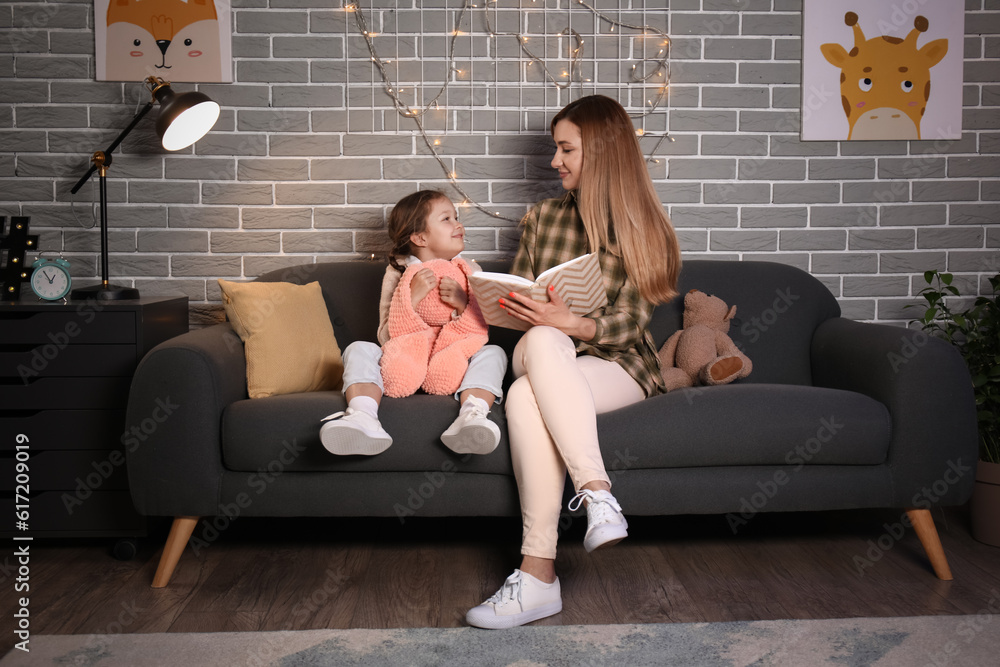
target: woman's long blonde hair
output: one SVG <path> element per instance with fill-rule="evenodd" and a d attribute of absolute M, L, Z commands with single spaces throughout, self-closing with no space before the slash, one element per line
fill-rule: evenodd
<path fill-rule="evenodd" d="M 667 302 L 677 295 L 676 289 L 681 263 L 679 244 L 669 219 L 656 193 L 642 154 L 631 119 L 619 102 L 602 95 L 592 95 L 575 100 L 556 114 L 551 123 L 552 133 L 560 120 L 568 120 L 580 128 L 583 154 L 583 166 L 577 194 L 578 205 L 591 249 L 605 248 L 622 256 L 627 274 L 645 299 L 654 304 Z"/>

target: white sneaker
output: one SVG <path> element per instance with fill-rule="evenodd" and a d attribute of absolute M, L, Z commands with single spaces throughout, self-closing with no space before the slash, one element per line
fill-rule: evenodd
<path fill-rule="evenodd" d="M 558 578 L 552 584 L 546 584 L 531 575 L 517 569 L 506 580 L 499 590 L 485 602 L 467 611 L 466 620 L 469 625 L 486 629 L 505 629 L 521 625 L 559 613 L 562 609 L 561 591 Z"/>
<path fill-rule="evenodd" d="M 470 453 L 483 455 L 491 453 L 498 446 L 501 435 L 499 427 L 495 423 L 488 419 L 488 413 L 479 406 L 472 403 L 470 408 L 461 411 L 456 419 L 442 435 L 441 440 L 451 450 L 460 454 Z"/>
<path fill-rule="evenodd" d="M 392 438 L 382 427 L 379 421 L 368 413 L 348 407 L 346 411 L 334 413 L 320 421 L 327 422 L 321 427 L 320 438 L 323 445 L 329 452 L 339 455 L 374 455 L 385 451 L 392 443 Z"/>
<path fill-rule="evenodd" d="M 569 511 L 576 511 L 586 497 L 589 501 L 587 506 L 588 526 L 584 541 L 585 550 L 589 553 L 598 548 L 615 545 L 626 537 L 628 524 L 621 511 L 621 507 L 611 493 L 606 490 L 593 491 L 585 489 L 575 495 L 570 501 L 568 507 Z"/>

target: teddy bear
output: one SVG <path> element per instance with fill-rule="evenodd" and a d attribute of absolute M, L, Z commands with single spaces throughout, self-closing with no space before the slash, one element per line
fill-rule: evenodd
<path fill-rule="evenodd" d="M 668 391 L 698 385 L 721 385 L 749 375 L 752 370 L 752 361 L 739 350 L 728 334 L 730 323 L 736 312 L 736 306 L 730 307 L 720 298 L 692 289 L 684 296 L 683 328 L 671 335 L 659 351 L 662 375 Z"/>
<path fill-rule="evenodd" d="M 406 397 L 421 389 L 430 394 L 449 395 L 457 391 L 466 372 L 469 360 L 488 340 L 487 327 L 477 303 L 471 296 L 462 314 L 456 318 L 453 307 L 442 301 L 439 286 L 435 288 L 413 308 L 411 300 L 410 285 L 414 275 L 425 268 L 431 269 L 439 282 L 445 276 L 455 279 L 469 295 L 468 276 L 473 270 L 463 258 L 439 259 L 411 265 L 404 271 L 393 294 L 388 317 L 389 340 L 382 347 L 381 369 L 386 397 Z"/>

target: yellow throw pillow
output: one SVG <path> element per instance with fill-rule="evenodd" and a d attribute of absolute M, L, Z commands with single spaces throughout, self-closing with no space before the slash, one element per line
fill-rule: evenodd
<path fill-rule="evenodd" d="M 249 398 L 261 398 L 275 395 L 334 389 L 342 384 L 343 362 L 319 283 L 313 282 L 303 285 L 275 282 L 238 283 L 219 279 L 226 313 L 234 329 L 245 344 Z"/>

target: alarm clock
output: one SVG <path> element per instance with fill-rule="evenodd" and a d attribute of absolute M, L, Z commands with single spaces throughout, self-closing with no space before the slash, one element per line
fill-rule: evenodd
<path fill-rule="evenodd" d="M 69 294 L 72 282 L 69 270 L 70 264 L 67 260 L 60 258 L 53 260 L 39 258 L 32 264 L 33 270 L 30 281 L 30 286 L 34 293 L 41 299 L 53 301 L 63 299 Z"/>

